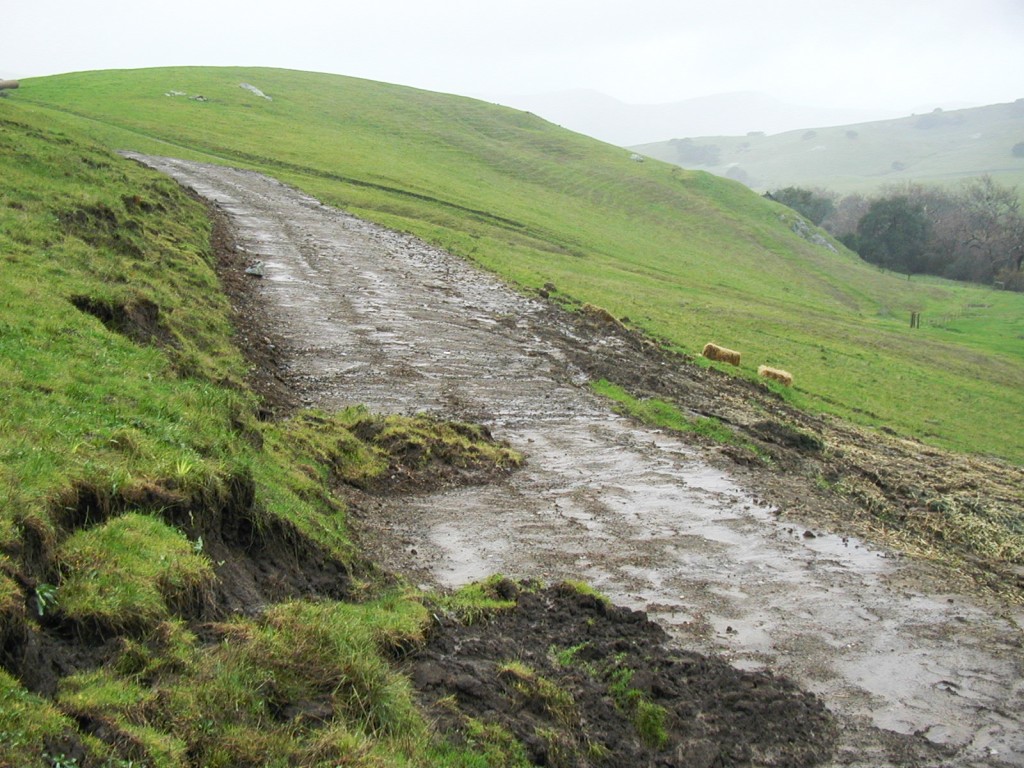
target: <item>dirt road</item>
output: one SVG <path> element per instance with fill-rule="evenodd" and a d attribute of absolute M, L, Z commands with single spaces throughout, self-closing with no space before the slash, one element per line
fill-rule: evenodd
<path fill-rule="evenodd" d="M 255 173 L 162 158 L 138 158 L 212 201 L 231 217 L 239 247 L 265 267 L 257 289 L 267 331 L 286 366 L 278 374 L 308 404 L 329 410 L 360 402 L 377 411 L 433 413 L 484 424 L 527 456 L 527 466 L 499 482 L 411 496 L 366 498 L 359 511 L 365 538 L 381 561 L 425 586 L 458 586 L 490 574 L 589 581 L 618 604 L 646 610 L 686 647 L 721 656 L 742 669 L 774 669 L 821 696 L 842 728 L 835 765 L 1024 765 L 1024 668 L 1018 615 L 998 614 L 980 598 L 953 592 L 923 567 L 845 535 L 791 521 L 749 489 L 750 468 L 725 471 L 679 439 L 618 417 L 588 389 L 580 354 L 611 357 L 624 342 L 613 334 L 586 338 L 546 302 L 516 294 L 490 275 L 419 241 L 366 223 Z"/>

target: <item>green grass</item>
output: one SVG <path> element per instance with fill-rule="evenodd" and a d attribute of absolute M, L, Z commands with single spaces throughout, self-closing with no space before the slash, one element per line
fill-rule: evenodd
<path fill-rule="evenodd" d="M 62 576 L 56 599 L 64 615 L 73 621 L 119 631 L 151 627 L 158 621 L 170 618 L 175 607 L 187 607 L 197 605 L 214 580 L 213 565 L 203 553 L 201 539 L 193 542 L 161 520 L 152 516 L 129 513 L 117 517 L 101 525 L 76 532 L 61 544 L 56 557 Z"/>
<path fill-rule="evenodd" d="M 49 740 L 61 737 L 65 732 L 74 730 L 73 721 L 57 709 L 51 702 L 30 693 L 4 670 L 0 668 L 0 760 L 4 765 L 21 766 L 52 766 L 50 761 L 44 763 L 40 747 Z"/>
<path fill-rule="evenodd" d="M 833 253 L 792 233 L 792 213 L 729 181 L 656 162 L 631 163 L 627 152 L 560 129 L 528 114 L 471 100 L 344 77 L 264 69 L 171 69 L 86 73 L 28 80 L 6 103 L 43 114 L 55 125 L 73 125 L 108 145 L 262 169 L 325 200 L 382 223 L 411 232 L 481 264 L 529 290 L 553 283 L 556 299 L 593 303 L 682 351 L 697 353 L 708 340 L 742 351 L 744 363 L 737 375 L 755 377 L 758 364 L 774 365 L 794 373 L 793 403 L 883 427 L 948 448 L 1024 461 L 1024 432 L 1004 429 L 1024 412 L 1024 296 L 937 280 L 905 278 L 877 270 L 843 249 Z M 207 96 L 207 103 L 163 95 L 173 89 Z M 267 102 L 238 87 L 251 81 L 274 99 Z M 923 328 L 909 329 L 910 311 L 922 312 Z"/>
<path fill-rule="evenodd" d="M 558 725 L 566 729 L 570 729 L 579 722 L 580 715 L 571 692 L 561 687 L 554 681 L 545 677 L 528 665 L 518 660 L 511 660 L 497 665 L 497 677 L 500 683 L 508 687 L 525 700 L 534 702 Z"/>
<path fill-rule="evenodd" d="M 500 733 L 481 733 L 476 747 L 458 749 L 437 741 L 388 659 L 418 642 L 427 620 L 420 596 L 380 591 L 351 537 L 339 485 L 371 485 L 394 465 L 418 472 L 434 463 L 501 470 L 519 459 L 475 427 L 414 418 L 381 419 L 358 409 L 334 414 L 307 412 L 280 424 L 259 424 L 256 399 L 244 386 L 246 365 L 232 341 L 228 306 L 215 277 L 206 211 L 171 182 L 109 152 L 112 145 L 264 167 L 324 198 L 445 245 L 532 289 L 553 281 L 556 298 L 593 302 L 679 348 L 696 352 L 709 339 L 743 350 L 747 376 L 760 360 L 793 370 L 798 382 L 793 400 L 927 436 L 936 442 L 1015 458 L 1024 455 L 1020 430 L 1006 430 L 1021 414 L 1021 298 L 937 281 L 907 281 L 867 269 L 848 253 L 825 253 L 792 236 L 780 210 L 733 184 L 651 163 L 631 164 L 627 155 L 509 109 L 363 81 L 277 70 L 186 70 L 82 74 L 26 82 L 16 96 L 0 99 L 0 387 L 0 637 L 35 630 L 40 619 L 109 637 L 116 652 L 105 667 L 63 678 L 53 701 L 40 698 L 0 671 L 0 764 L 53 767 L 44 753 L 73 737 L 95 765 L 151 764 L 260 765 L 521 765 L 520 756 Z M 206 594 L 218 572 L 194 531 L 216 531 L 228 514 L 244 515 L 258 533 L 277 529 L 350 567 L 363 603 L 292 602 L 271 606 L 261 616 L 210 625 L 202 640 L 185 623 L 192 603 Z M 444 607 L 469 619 L 511 606 L 494 579 L 454 595 Z M 924 312 L 926 327 L 911 334 L 903 321 L 907 307 Z M 162 95 L 171 88 L 205 93 L 206 103 Z M 276 98 L 256 101 L 237 82 L 252 82 Z M 106 741 L 81 730 L 83 720 L 104 724 Z"/>
<path fill-rule="evenodd" d="M 699 436 L 712 442 L 723 444 L 742 445 L 753 451 L 753 445 L 745 442 L 731 429 L 718 420 L 710 417 L 690 416 L 682 412 L 673 404 L 658 398 L 638 399 L 619 386 L 602 379 L 591 383 L 591 388 L 597 393 L 613 401 L 617 411 L 631 416 L 646 424 L 667 429 L 681 433 Z"/>
<path fill-rule="evenodd" d="M 513 610 L 518 602 L 514 596 L 506 597 L 499 593 L 499 587 L 508 579 L 500 574 L 494 574 L 486 579 L 468 584 L 449 594 L 439 595 L 435 598 L 439 608 L 454 615 L 462 622 L 469 625 L 486 619 L 498 612 Z M 522 588 L 529 586 L 521 583 L 517 587 Z"/>
<path fill-rule="evenodd" d="M 667 711 L 661 706 L 651 701 L 645 693 L 631 685 L 635 671 L 619 664 L 606 671 L 610 694 L 620 709 L 629 714 L 639 737 L 647 745 L 661 748 L 667 743 L 668 738 L 665 726 Z"/>
<path fill-rule="evenodd" d="M 176 625 L 163 625 L 143 643 L 129 644 L 113 667 L 78 674 L 63 680 L 56 704 L 70 715 L 107 723 L 112 730 L 135 743 L 135 749 L 155 765 L 317 765 L 353 759 L 355 765 L 375 765 L 389 753 L 395 761 L 409 758 L 429 745 L 427 726 L 414 705 L 408 682 L 392 669 L 384 654 L 396 644 L 421 640 L 426 613 L 417 602 L 392 596 L 367 604 L 289 602 L 272 607 L 258 622 L 242 620 L 214 627 L 220 642 L 206 647 Z M 293 718 L 281 712 L 298 701 Z"/>
<path fill-rule="evenodd" d="M 608 695 L 619 710 L 625 714 L 632 723 L 640 740 L 649 747 L 661 749 L 668 743 L 668 734 L 666 726 L 669 711 L 652 700 L 648 694 L 632 685 L 635 670 L 625 665 L 623 653 L 600 661 L 582 661 L 578 655 L 588 647 L 588 642 L 571 647 L 560 649 L 556 647 L 549 648 L 549 654 L 561 667 L 577 667 L 591 678 L 606 686 Z"/>

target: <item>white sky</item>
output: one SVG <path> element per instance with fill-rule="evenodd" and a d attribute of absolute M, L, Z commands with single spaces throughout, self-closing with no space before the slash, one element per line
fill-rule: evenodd
<path fill-rule="evenodd" d="M 1024 97 L 1024 0 L 635 0 L 624 2 L 597 0 L 377 0 L 162 0 L 11 0 L 0 23 L 0 77 L 22 77 L 85 70 L 177 65 L 257 65 L 336 73 L 501 101 L 502 95 L 529 95 L 580 88 L 597 90 L 627 103 L 665 103 L 719 93 L 754 90 L 796 105 L 912 111 L 925 106 L 959 107 L 1004 102 Z"/>

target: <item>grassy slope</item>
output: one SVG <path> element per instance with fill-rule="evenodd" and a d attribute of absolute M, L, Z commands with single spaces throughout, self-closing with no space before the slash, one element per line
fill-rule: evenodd
<path fill-rule="evenodd" d="M 214 274 L 206 211 L 169 180 L 123 159 L 37 111 L 0 99 L 0 258 L 4 279 L 0 310 L 0 765 L 34 766 L 331 765 L 481 765 L 479 756 L 434 743 L 404 680 L 390 669 L 392 649 L 417 640 L 428 617 L 418 597 L 378 586 L 349 539 L 344 503 L 329 490 L 331 481 L 366 482 L 389 467 L 388 446 L 418 445 L 469 462 L 492 460 L 468 435 L 422 419 L 377 419 L 356 408 L 334 416 L 304 414 L 281 424 L 258 424 L 255 399 L 242 385 L 246 365 L 232 341 L 227 301 Z M 245 560 L 245 548 L 226 546 L 222 531 L 249 530 L 250 545 L 272 529 L 294 559 L 307 547 L 351 576 L 350 591 L 366 602 L 284 602 L 253 619 L 239 616 L 213 628 L 217 642 L 195 636 L 186 623 L 213 602 L 215 583 L 230 584 Z M 85 670 L 100 638 L 106 664 L 61 677 L 53 696 L 33 695 L 10 670 L 47 688 L 46 676 L 67 665 Z M 306 706 L 314 700 L 331 709 L 330 724 L 320 728 L 278 717 L 273 707 Z M 493 460 L 510 459 L 502 448 Z"/>
<path fill-rule="evenodd" d="M 655 162 L 632 163 L 624 151 L 557 128 L 529 114 L 461 98 L 342 77 L 276 70 L 183 68 L 67 75 L 24 82 L 15 99 L 90 118 L 76 123 L 110 146 L 259 167 L 324 199 L 381 222 L 413 232 L 471 258 L 530 289 L 552 282 L 562 293 L 601 306 L 682 349 L 696 353 L 709 339 L 742 351 L 747 376 L 763 362 L 795 373 L 795 401 L 956 448 L 1024 460 L 1024 432 L 1006 429 L 1024 410 L 1024 297 L 935 280 L 908 280 L 869 268 L 850 252 L 831 253 L 792 234 L 787 210 L 764 201 L 740 185 Z M 924 328 L 912 333 L 907 327 L 910 310 L 923 312 Z M 238 87 L 249 81 L 274 98 L 270 102 Z M 207 102 L 163 95 L 172 89 L 206 96 Z"/>
<path fill-rule="evenodd" d="M 817 186 L 841 192 L 872 191 L 883 185 L 912 181 L 946 184 L 988 173 L 1002 184 L 1024 185 L 1024 158 L 1012 157 L 1011 147 L 1024 140 L 1024 100 L 1012 103 L 853 125 L 793 131 L 772 135 L 702 137 L 691 140 L 697 146 L 718 146 L 721 161 L 704 169 L 724 176 L 742 169 L 750 186 L 762 191 L 790 186 Z M 636 150 L 671 163 L 679 162 L 678 149 L 669 141 L 646 144 Z"/>

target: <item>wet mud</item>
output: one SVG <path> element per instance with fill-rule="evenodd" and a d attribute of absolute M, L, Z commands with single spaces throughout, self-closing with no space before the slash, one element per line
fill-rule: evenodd
<path fill-rule="evenodd" d="M 227 215 L 234 236 L 235 280 L 252 320 L 244 335 L 268 396 L 268 417 L 305 405 L 331 410 L 358 403 L 382 412 L 424 412 L 481 423 L 526 456 L 524 468 L 489 483 L 414 494 L 353 494 L 353 517 L 371 557 L 426 588 L 454 588 L 497 572 L 517 579 L 586 580 L 620 606 L 645 612 L 683 649 L 728 662 L 738 672 L 781 674 L 823 701 L 839 727 L 830 765 L 1024 765 L 1024 686 L 1020 613 L 954 580 L 944 571 L 866 542 L 844 523 L 842 504 L 807 478 L 821 446 L 809 434 L 859 438 L 796 413 L 773 419 L 784 407 L 761 389 L 663 353 L 608 318 L 560 310 L 542 297 L 525 297 L 470 264 L 408 236 L 369 224 L 256 173 L 163 158 L 135 158 L 178 179 Z M 617 416 L 586 385 L 600 375 L 657 394 L 669 386 L 699 414 L 712 413 L 756 439 L 775 460 L 774 468 L 759 465 L 732 448 L 703 446 Z M 243 267 L 262 262 L 263 278 L 244 276 Z M 847 462 L 868 450 L 850 442 Z"/>

